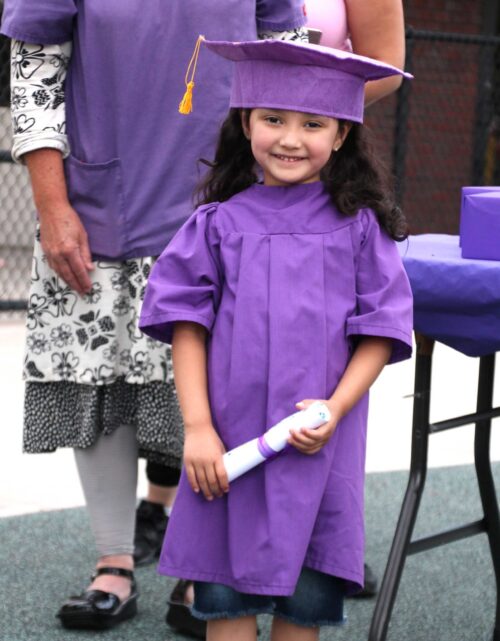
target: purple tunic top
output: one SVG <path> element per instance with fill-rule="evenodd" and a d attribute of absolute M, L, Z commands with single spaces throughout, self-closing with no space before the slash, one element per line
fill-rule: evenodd
<path fill-rule="evenodd" d="M 200 56 L 196 76 L 193 114 L 188 118 L 178 113 L 178 105 L 185 89 L 184 78 L 197 36 L 201 33 L 210 39 L 251 40 L 257 37 L 257 29 L 285 30 L 304 25 L 303 0 L 181 0 L 156 1 L 127 0 L 5 0 L 1 33 L 31 43 L 56 44 L 73 40 L 73 51 L 66 82 L 67 131 L 72 152 L 65 165 L 70 200 L 80 216 L 90 238 L 90 246 L 95 257 L 114 259 L 158 255 L 192 211 L 191 194 L 198 179 L 195 162 L 201 157 L 211 158 L 219 125 L 227 110 L 232 68 L 231 63 L 208 52 Z"/>
<path fill-rule="evenodd" d="M 356 335 L 386 336 L 393 340 L 392 362 L 411 356 L 412 302 L 410 287 L 395 244 L 380 228 L 373 211 L 363 210 L 351 218 L 337 213 L 321 182 L 287 187 L 255 185 L 226 202 L 200 207 L 180 230 L 152 269 L 145 297 L 140 326 L 148 335 L 169 342 L 175 321 L 195 321 L 207 328 L 209 395 L 214 425 L 228 450 L 258 435 L 295 410 L 295 403 L 304 398 L 327 398 L 332 394 L 349 361 Z M 364 552 L 363 491 L 368 395 L 340 422 L 330 442 L 312 457 L 291 448 L 233 482 L 227 496 L 210 502 L 193 492 L 183 474 L 158 569 L 168 575 L 226 584 L 244 593 L 291 595 L 303 565 L 362 585 Z"/>

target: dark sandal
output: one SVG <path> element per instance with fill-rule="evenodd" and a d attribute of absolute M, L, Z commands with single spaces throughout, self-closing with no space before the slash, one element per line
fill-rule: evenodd
<path fill-rule="evenodd" d="M 91 581 L 102 574 L 126 577 L 131 580 L 131 595 L 122 601 L 115 594 L 99 590 L 88 590 L 77 596 L 71 596 L 62 606 L 56 616 L 60 619 L 62 624 L 65 628 L 78 629 L 93 629 L 98 630 L 109 629 L 124 621 L 133 617 L 137 614 L 137 601 L 138 593 L 133 571 L 121 568 L 111 567 L 100 567 L 92 574 Z"/>
<path fill-rule="evenodd" d="M 185 599 L 186 593 L 191 581 L 181 579 L 175 585 L 168 602 L 169 607 L 165 619 L 167 624 L 178 632 L 200 639 L 206 639 L 206 622 L 193 616 L 190 605 L 186 603 Z"/>

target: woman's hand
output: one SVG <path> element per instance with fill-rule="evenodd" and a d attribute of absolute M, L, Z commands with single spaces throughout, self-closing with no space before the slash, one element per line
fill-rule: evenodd
<path fill-rule="evenodd" d="M 215 497 L 220 497 L 229 490 L 229 483 L 222 457 L 225 452 L 224 445 L 212 425 L 186 430 L 184 449 L 184 464 L 189 482 L 193 490 L 197 493 L 201 491 L 207 500 L 211 500 Z"/>
<path fill-rule="evenodd" d="M 76 212 L 68 202 L 51 207 L 50 211 L 45 212 L 39 211 L 40 221 L 41 245 L 49 265 L 70 287 L 81 295 L 91 291 L 92 284 L 88 273 L 94 268 L 90 251 L 87 234 Z"/>
<path fill-rule="evenodd" d="M 34 201 L 39 215 L 40 224 L 41 244 L 49 265 L 71 288 L 81 295 L 91 290 L 92 285 L 88 272 L 94 269 L 86 232 L 77 213 L 71 206 L 69 201 L 61 151 L 49 148 L 42 148 L 27 153 L 23 156 L 29 171 L 32 185 Z"/>
<path fill-rule="evenodd" d="M 310 455 L 317 453 L 330 439 L 334 432 L 341 417 L 335 405 L 330 401 L 318 399 L 306 399 L 296 404 L 296 407 L 301 410 L 305 409 L 313 403 L 318 401 L 326 405 L 330 411 L 331 419 L 326 423 L 316 429 L 302 428 L 299 430 L 291 430 L 288 442 L 302 453 Z"/>

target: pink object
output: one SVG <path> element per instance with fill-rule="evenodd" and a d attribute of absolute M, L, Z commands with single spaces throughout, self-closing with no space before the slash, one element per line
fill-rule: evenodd
<path fill-rule="evenodd" d="M 348 27 L 347 22 L 346 9 L 344 0 L 306 0 L 307 26 L 313 28 L 321 30 L 322 34 L 321 40 L 321 44 L 325 46 L 347 50 L 351 50 L 350 42 L 348 38 Z"/>

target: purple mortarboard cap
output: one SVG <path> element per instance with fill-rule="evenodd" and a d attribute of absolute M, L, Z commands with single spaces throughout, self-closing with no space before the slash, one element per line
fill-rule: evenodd
<path fill-rule="evenodd" d="M 366 81 L 374 80 L 396 75 L 412 78 L 412 76 L 390 65 L 345 51 L 311 44 L 273 40 L 263 40 L 248 42 L 203 41 L 206 47 L 220 56 L 235 62 L 230 106 L 240 108 L 272 108 L 305 112 L 358 122 L 363 122 L 364 100 L 364 88 Z"/>
<path fill-rule="evenodd" d="M 463 258 L 494 260 L 500 260 L 500 190 L 466 193 L 462 199 L 460 242 Z"/>

